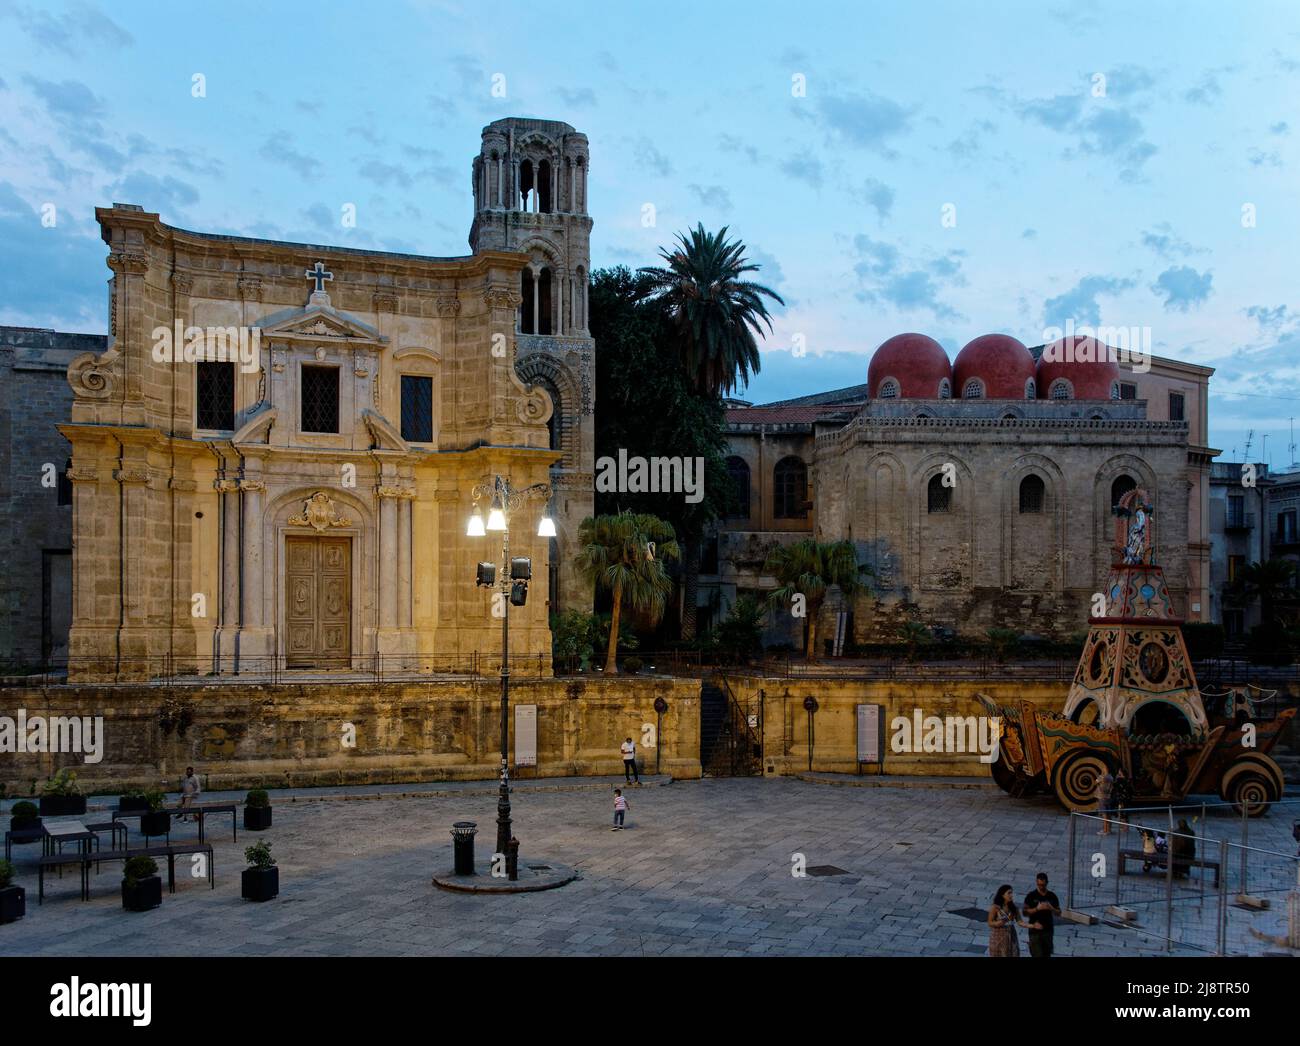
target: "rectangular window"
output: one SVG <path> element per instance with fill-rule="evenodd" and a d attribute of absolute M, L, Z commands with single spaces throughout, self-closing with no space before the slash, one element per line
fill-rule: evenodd
<path fill-rule="evenodd" d="M 1244 495 L 1229 495 L 1227 501 L 1227 526 L 1231 528 L 1240 528 L 1244 526 L 1245 520 L 1245 500 Z"/>
<path fill-rule="evenodd" d="M 338 433 L 339 405 L 339 369 L 334 367 L 303 366 L 301 370 L 301 430 L 305 432 Z"/>
<path fill-rule="evenodd" d="M 1245 565 L 1245 557 L 1240 555 L 1228 555 L 1228 580 L 1229 584 L 1235 584 L 1239 579 L 1242 571 Z"/>
<path fill-rule="evenodd" d="M 1288 510 L 1279 513 L 1277 527 L 1277 539 L 1279 543 L 1294 543 L 1296 539 L 1296 530 L 1297 514 L 1295 510 Z"/>
<path fill-rule="evenodd" d="M 401 375 L 401 434 L 403 439 L 410 442 L 433 442 L 433 384 L 431 376 Z"/>
<path fill-rule="evenodd" d="M 1122 400 L 1133 400 L 1137 398 L 1137 387 L 1135 383 L 1120 382 L 1120 394 L 1119 398 Z"/>
<path fill-rule="evenodd" d="M 197 362 L 196 407 L 196 427 L 200 429 L 226 431 L 234 429 L 235 364 L 222 362 Z"/>
<path fill-rule="evenodd" d="M 1175 392 L 1169 392 L 1169 417 L 1171 421 L 1181 421 L 1185 420 L 1185 398 L 1183 393 Z"/>

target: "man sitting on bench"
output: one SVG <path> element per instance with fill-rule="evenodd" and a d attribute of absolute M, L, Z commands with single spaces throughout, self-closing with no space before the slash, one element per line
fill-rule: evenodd
<path fill-rule="evenodd" d="M 1186 877 L 1193 861 L 1195 861 L 1196 853 L 1195 839 L 1191 828 L 1184 817 L 1178 821 L 1177 832 L 1173 837 L 1171 848 L 1171 856 L 1173 863 L 1173 872 L 1176 877 Z"/>

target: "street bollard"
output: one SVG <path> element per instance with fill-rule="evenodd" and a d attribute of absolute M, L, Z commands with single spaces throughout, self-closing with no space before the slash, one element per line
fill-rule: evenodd
<path fill-rule="evenodd" d="M 477 829 L 475 822 L 460 821 L 454 823 L 451 832 L 453 840 L 454 868 L 454 875 L 475 875 L 474 848 L 474 839 Z"/>
<path fill-rule="evenodd" d="M 518 861 L 519 839 L 512 837 L 508 844 L 506 859 L 508 878 L 511 881 L 517 881 L 518 877 Z"/>

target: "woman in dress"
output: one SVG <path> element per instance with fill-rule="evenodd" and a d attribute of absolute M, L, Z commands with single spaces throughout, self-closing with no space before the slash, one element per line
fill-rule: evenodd
<path fill-rule="evenodd" d="M 1020 957 L 1020 950 L 1016 926 L 1030 927 L 1021 917 L 1013 896 L 1013 887 L 1009 884 L 1004 884 L 998 888 L 988 913 L 987 921 L 990 928 L 989 935 L 989 957 Z"/>

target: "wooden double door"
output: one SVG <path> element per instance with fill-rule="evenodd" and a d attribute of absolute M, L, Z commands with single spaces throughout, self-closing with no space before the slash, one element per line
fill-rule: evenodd
<path fill-rule="evenodd" d="M 337 537 L 291 536 L 286 538 L 286 666 L 291 669 L 345 669 L 350 667 L 351 615 L 351 539 Z"/>

